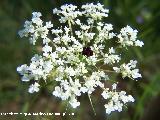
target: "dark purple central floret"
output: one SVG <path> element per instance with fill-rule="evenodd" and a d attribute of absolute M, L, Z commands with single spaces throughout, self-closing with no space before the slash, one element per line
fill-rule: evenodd
<path fill-rule="evenodd" d="M 93 55 L 93 52 L 90 47 L 83 47 L 82 55 L 86 55 L 88 57 Z"/>

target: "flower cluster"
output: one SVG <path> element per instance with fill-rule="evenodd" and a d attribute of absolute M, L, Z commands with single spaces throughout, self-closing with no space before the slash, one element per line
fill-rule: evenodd
<path fill-rule="evenodd" d="M 53 95 L 62 99 L 63 100 L 68 100 L 71 106 L 75 108 L 81 104 L 76 98 L 84 94 L 88 94 L 89 96 L 94 92 L 97 87 L 103 89 L 102 95 L 105 100 L 109 102 L 105 103 L 106 113 L 109 114 L 113 111 L 122 111 L 122 107 L 128 102 L 134 102 L 134 98 L 130 95 L 126 95 L 125 91 L 116 92 L 116 83 L 113 83 L 111 90 L 105 87 L 106 81 L 110 82 L 109 72 L 112 72 L 114 74 L 121 73 L 123 78 L 128 77 L 134 79 L 141 77 L 138 69 L 135 69 L 137 62 L 132 60 L 128 64 L 122 63 L 121 53 L 118 52 L 116 48 L 121 49 L 131 46 L 138 46 L 142 47 L 144 42 L 137 40 L 137 30 L 133 30 L 131 27 L 127 26 L 121 29 L 119 34 L 113 31 L 113 24 L 101 22 L 103 18 L 108 17 L 109 10 L 99 3 L 97 4 L 89 3 L 91 4 L 82 5 L 80 9 L 76 6 L 71 4 L 69 5 L 63 5 L 60 9 L 54 8 L 52 13 L 60 16 L 59 21 L 62 26 L 56 27 L 54 26 L 51 21 L 47 22 L 43 22 L 41 19 L 41 12 L 33 12 L 31 21 L 26 21 L 24 25 L 24 29 L 20 30 L 19 33 L 20 37 L 28 37 L 31 44 L 36 45 L 37 40 L 41 40 L 43 44 L 42 47 L 41 53 L 37 54 L 33 56 L 29 65 L 25 64 L 18 67 L 17 66 L 17 70 L 22 77 L 21 80 L 25 82 L 29 82 L 32 81 L 32 83 L 29 87 L 28 92 L 31 93 L 38 92 L 42 85 L 41 79 L 45 81 L 45 83 L 52 80 L 55 87 L 53 91 Z M 111 46 L 108 48 L 108 43 L 113 41 L 117 42 L 119 47 L 115 48 Z M 100 64 L 110 66 L 109 69 L 101 69 Z"/>
<path fill-rule="evenodd" d="M 137 33 L 138 31 L 137 30 L 133 30 L 130 26 L 127 25 L 127 26 L 121 29 L 120 33 L 117 37 L 119 38 L 119 41 L 118 41 L 123 47 L 128 46 L 138 46 L 142 47 L 144 44 L 142 41 L 138 40 L 137 39 Z"/>
<path fill-rule="evenodd" d="M 116 67 L 113 67 L 113 68 L 117 73 L 121 73 L 123 78 L 128 77 L 132 79 L 134 79 L 142 77 L 140 73 L 139 74 L 139 69 L 133 69 L 136 67 L 137 61 L 130 60 L 130 63 L 126 64 L 125 63 L 121 65 L 120 64 L 120 68 Z"/>
<path fill-rule="evenodd" d="M 106 109 L 106 113 L 109 114 L 113 111 L 117 111 L 121 112 L 122 111 L 122 107 L 128 102 L 134 102 L 134 98 L 130 95 L 126 95 L 126 92 L 124 91 L 117 92 L 116 90 L 117 84 L 114 83 L 112 86 L 112 91 L 109 91 L 109 88 L 105 89 L 101 95 L 102 95 L 104 99 L 109 100 L 107 104 L 104 105 Z"/>

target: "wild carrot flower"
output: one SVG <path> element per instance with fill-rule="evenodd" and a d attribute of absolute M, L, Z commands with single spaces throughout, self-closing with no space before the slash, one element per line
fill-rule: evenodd
<path fill-rule="evenodd" d="M 42 49 L 41 53 L 34 55 L 31 59 L 31 63 L 28 65 L 25 64 L 18 67 L 17 68 L 18 73 L 22 76 L 22 81 L 26 82 L 35 81 L 29 87 L 28 92 L 32 93 L 37 92 L 41 89 L 42 82 L 39 82 L 43 80 L 47 83 L 52 79 L 57 86 L 53 89 L 53 95 L 62 99 L 63 100 L 68 100 L 71 106 L 74 108 L 78 107 L 81 103 L 76 98 L 86 93 L 90 96 L 99 86 L 102 90 L 102 94 L 101 94 L 106 101 L 105 107 L 107 115 L 114 111 L 122 111 L 122 107 L 129 102 L 134 102 L 134 98 L 130 95 L 129 95 L 124 91 L 117 91 L 116 89 L 117 83 L 113 83 L 112 88 L 113 89 L 105 88 L 105 82 L 110 80 L 109 72 L 117 73 L 121 73 L 123 78 L 128 77 L 134 79 L 141 77 L 141 75 L 136 67 L 137 60 L 132 60 L 127 64 L 122 62 L 123 58 L 116 48 L 112 46 L 108 47 L 110 41 L 117 42 L 118 46 L 122 46 L 117 49 L 126 49 L 126 53 L 127 51 L 126 47 L 137 46 L 141 47 L 145 44 L 143 42 L 137 39 L 137 35 L 138 31 L 133 29 L 128 25 L 121 29 L 119 33 L 113 32 L 113 24 L 102 22 L 103 18 L 108 17 L 109 10 L 99 3 L 97 4 L 90 3 L 83 5 L 79 9 L 77 6 L 70 4 L 63 5 L 60 9 L 53 9 L 53 14 L 59 15 L 59 21 L 61 25 L 57 29 L 51 21 L 45 22 L 41 19 L 42 14 L 39 12 L 33 12 L 31 20 L 27 20 L 24 25 L 23 29 L 19 31 L 20 37 L 27 37 L 32 45 L 36 45 L 37 41 L 38 40 L 42 41 Z M 109 69 L 103 69 L 99 66 L 100 64 L 110 66 Z"/>

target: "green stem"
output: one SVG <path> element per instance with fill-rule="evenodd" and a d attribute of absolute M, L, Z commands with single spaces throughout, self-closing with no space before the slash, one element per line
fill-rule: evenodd
<path fill-rule="evenodd" d="M 73 35 L 73 34 L 71 22 L 72 21 L 68 20 L 68 24 L 70 29 L 71 35 L 72 37 Z"/>
<path fill-rule="evenodd" d="M 95 116 L 96 116 L 96 113 L 91 99 L 90 95 L 88 93 L 88 95 L 90 102 L 92 108 Z"/>
<path fill-rule="evenodd" d="M 110 73 L 117 73 L 115 71 L 109 70 L 100 69 L 100 70 Z"/>

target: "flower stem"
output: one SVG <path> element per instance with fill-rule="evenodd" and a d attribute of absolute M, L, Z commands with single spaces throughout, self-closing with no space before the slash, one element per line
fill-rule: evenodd
<path fill-rule="evenodd" d="M 96 116 L 96 113 L 91 99 L 90 95 L 88 93 L 88 95 L 90 102 L 91 106 L 95 116 Z"/>
<path fill-rule="evenodd" d="M 71 22 L 72 21 L 68 20 L 68 24 L 70 29 L 71 35 L 72 37 L 73 35 L 73 34 Z"/>
<path fill-rule="evenodd" d="M 105 72 L 112 73 L 117 73 L 115 71 L 109 70 L 99 69 Z"/>

